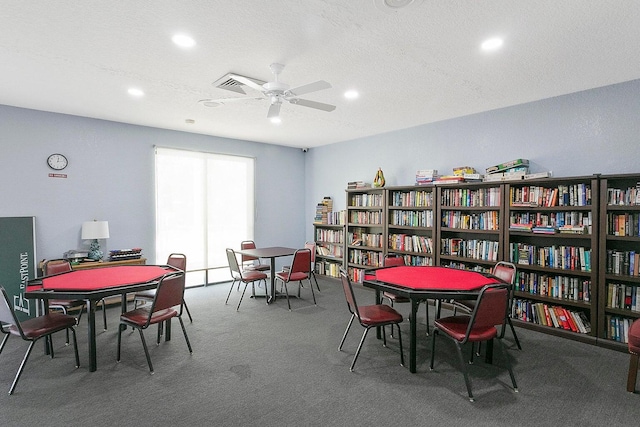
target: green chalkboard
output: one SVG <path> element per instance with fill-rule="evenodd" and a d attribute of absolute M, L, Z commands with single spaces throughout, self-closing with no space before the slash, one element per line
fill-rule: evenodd
<path fill-rule="evenodd" d="M 36 277 L 35 221 L 35 217 L 0 217 L 0 284 L 5 288 L 19 319 L 23 320 L 36 315 L 36 301 L 24 299 L 24 293 L 27 281 Z"/>

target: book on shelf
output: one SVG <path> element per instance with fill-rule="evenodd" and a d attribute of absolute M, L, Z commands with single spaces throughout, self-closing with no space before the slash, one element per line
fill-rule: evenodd
<path fill-rule="evenodd" d="M 562 234 L 586 234 L 587 232 L 587 228 L 582 225 L 565 225 L 558 227 L 558 231 Z"/>
<path fill-rule="evenodd" d="M 556 228 L 551 226 L 534 226 L 531 231 L 534 233 L 541 234 L 556 234 Z"/>
<path fill-rule="evenodd" d="M 476 169 L 469 166 L 461 166 L 459 167 L 454 167 L 453 170 L 453 175 L 458 176 L 462 176 L 466 174 L 476 174 Z"/>
<path fill-rule="evenodd" d="M 534 225 L 530 224 L 526 224 L 514 223 L 512 225 L 511 223 L 509 229 L 513 231 L 520 231 L 531 232 Z"/>
<path fill-rule="evenodd" d="M 442 175 L 444 176 L 440 176 L 436 179 L 435 179 L 434 183 L 439 184 L 450 184 L 461 183 L 465 181 L 464 177 L 462 176 L 450 175 Z"/>
<path fill-rule="evenodd" d="M 531 173 L 525 174 L 524 179 L 527 180 L 535 179 L 548 178 L 552 176 L 552 172 L 551 171 L 547 171 L 545 172 Z"/>
<path fill-rule="evenodd" d="M 484 179 L 484 175 L 476 173 L 465 173 L 462 175 L 466 182 L 480 182 Z"/>
<path fill-rule="evenodd" d="M 347 189 L 354 189 L 367 188 L 371 188 L 371 184 L 363 181 L 352 181 L 347 183 Z"/>
<path fill-rule="evenodd" d="M 523 172 L 498 172 L 490 174 L 485 174 L 483 180 L 483 181 L 487 182 L 506 181 L 519 181 L 524 179 L 526 172 L 522 171 Z"/>
<path fill-rule="evenodd" d="M 529 166 L 529 160 L 525 159 L 515 159 L 510 161 L 486 168 L 485 172 L 488 174 L 492 174 L 500 172 L 504 172 L 506 170 L 517 167 Z"/>
<path fill-rule="evenodd" d="M 418 170 L 416 173 L 416 185 L 431 185 L 438 176 L 438 170 L 433 169 L 423 170 Z"/>

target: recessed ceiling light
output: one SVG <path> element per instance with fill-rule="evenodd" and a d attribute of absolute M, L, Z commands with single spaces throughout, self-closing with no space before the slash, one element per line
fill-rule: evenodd
<path fill-rule="evenodd" d="M 481 44 L 481 48 L 486 51 L 496 50 L 496 49 L 500 48 L 503 44 L 503 40 L 500 38 L 492 38 L 485 41 Z"/>
<path fill-rule="evenodd" d="M 377 9 L 386 13 L 394 13 L 402 9 L 410 9 L 415 7 L 421 4 L 424 0 L 374 0 L 374 3 Z"/>
<path fill-rule="evenodd" d="M 347 99 L 355 99 L 359 97 L 359 93 L 355 90 L 349 90 L 344 93 L 344 97 Z"/>
<path fill-rule="evenodd" d="M 280 124 L 281 122 L 281 118 L 279 117 L 273 117 L 269 120 L 274 124 Z"/>
<path fill-rule="evenodd" d="M 144 92 L 140 89 L 136 88 L 129 88 L 128 91 L 129 94 L 134 97 L 140 97 L 144 96 Z"/>
<path fill-rule="evenodd" d="M 180 47 L 185 48 L 190 48 L 194 46 L 195 44 L 195 40 L 189 36 L 184 34 L 177 34 L 172 37 L 172 41 L 177 45 Z"/>
<path fill-rule="evenodd" d="M 195 120 L 193 119 L 186 119 L 185 122 L 187 124 L 195 124 Z"/>

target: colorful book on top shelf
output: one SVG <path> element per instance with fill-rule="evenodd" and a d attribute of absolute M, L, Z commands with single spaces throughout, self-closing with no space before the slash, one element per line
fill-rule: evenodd
<path fill-rule="evenodd" d="M 525 159 L 516 159 L 510 161 L 493 166 L 486 168 L 486 173 L 491 174 L 505 171 L 516 167 L 520 167 L 529 166 L 529 160 Z"/>
<path fill-rule="evenodd" d="M 536 226 L 532 228 L 532 232 L 534 233 L 541 234 L 556 234 L 557 230 L 556 227 L 548 226 Z"/>
<path fill-rule="evenodd" d="M 511 223 L 509 229 L 513 231 L 517 231 L 530 232 L 532 231 L 533 225 L 531 224 L 527 224 L 513 223 L 512 225 Z"/>
<path fill-rule="evenodd" d="M 430 169 L 426 170 L 418 170 L 416 173 L 416 185 L 428 185 L 432 184 L 434 180 L 438 177 L 438 171 L 434 169 Z"/>
<path fill-rule="evenodd" d="M 563 234 L 587 234 L 587 228 L 581 225 L 564 225 L 560 227 L 559 226 L 558 231 Z"/>
<path fill-rule="evenodd" d="M 465 182 L 465 178 L 463 176 L 449 175 L 445 175 L 437 178 L 434 182 L 436 184 L 450 184 L 461 183 Z"/>

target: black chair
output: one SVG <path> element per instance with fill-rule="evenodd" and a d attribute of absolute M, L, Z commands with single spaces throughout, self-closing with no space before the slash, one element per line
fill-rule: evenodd
<path fill-rule="evenodd" d="M 182 276 L 182 280 L 186 281 L 186 268 L 187 260 L 186 255 L 179 253 L 171 253 L 168 257 L 167 261 L 167 265 L 174 267 L 185 273 Z M 156 289 L 149 289 L 151 290 L 142 291 L 135 294 L 134 301 L 134 308 L 138 308 L 137 307 L 138 302 L 151 303 L 155 297 Z M 193 322 L 193 320 L 188 307 L 185 301 L 183 301 L 183 306 L 186 311 L 188 316 L 191 323 Z"/>
<path fill-rule="evenodd" d="M 293 257 L 292 264 L 289 269 L 277 272 L 274 280 L 281 281 L 284 286 L 289 310 L 291 309 L 287 283 L 298 281 L 298 297 L 300 297 L 300 290 L 302 286 L 302 280 L 308 280 L 312 292 L 314 304 L 317 304 L 313 287 L 310 277 L 311 271 L 311 251 L 307 248 L 296 250 Z"/>
<path fill-rule="evenodd" d="M 398 332 L 401 361 L 401 366 L 404 366 L 404 357 L 403 353 L 401 333 L 399 325 L 403 320 L 403 316 L 387 304 L 381 304 L 362 306 L 358 306 L 356 301 L 351 282 L 345 270 L 341 268 L 340 271 L 341 280 L 351 318 L 344 333 L 338 349 L 340 352 L 342 348 L 353 321 L 357 318 L 360 324 L 365 328 L 351 365 L 350 371 L 353 371 L 356 362 L 367 334 L 370 329 L 376 327 L 382 327 L 383 339 L 383 346 L 386 346 L 386 337 L 384 331 L 384 326 L 394 324 L 398 326 Z"/>
<path fill-rule="evenodd" d="M 504 284 L 486 285 L 478 296 L 474 310 L 470 315 L 451 316 L 434 320 L 432 339 L 430 369 L 433 370 L 434 363 L 436 338 L 439 332 L 450 339 L 455 343 L 459 361 L 461 365 L 470 401 L 474 401 L 469 377 L 467 371 L 467 365 L 462 353 L 462 346 L 468 343 L 478 343 L 492 340 L 496 341 L 505 357 L 505 361 L 513 384 L 514 392 L 518 391 L 515 378 L 508 355 L 502 343 L 508 316 L 510 285 Z M 499 334 L 496 325 L 500 325 L 501 329 Z"/>
<path fill-rule="evenodd" d="M 266 281 L 267 275 L 262 272 L 254 270 L 245 270 L 240 268 L 234 249 L 228 248 L 227 247 L 226 252 L 231 275 L 233 280 L 227 297 L 225 301 L 225 306 L 227 303 L 235 283 L 238 282 L 238 288 L 240 284 L 244 282 L 245 286 L 236 309 L 238 311 L 246 290 L 248 284 L 251 283 L 255 294 L 255 282 L 265 281 L 265 289 L 266 287 Z"/>
<path fill-rule="evenodd" d="M 166 336 L 169 337 L 170 331 L 170 322 L 172 318 L 177 317 L 179 321 L 190 353 L 193 353 L 191 345 L 181 316 L 183 311 L 185 283 L 183 279 L 184 273 L 179 276 L 169 274 L 161 279 L 158 285 L 152 304 L 123 313 L 120 317 L 120 324 L 128 326 L 138 330 L 141 338 L 150 371 L 153 375 L 153 367 L 144 335 L 143 330 L 152 325 L 165 323 L 167 329 Z M 117 361 L 120 362 L 121 356 L 121 340 L 123 327 L 119 327 L 118 338 Z M 158 328 L 157 340 L 157 344 L 160 345 L 161 328 Z"/>
<path fill-rule="evenodd" d="M 77 345 L 75 328 L 76 320 L 73 316 L 57 312 L 53 312 L 34 318 L 29 319 L 22 322 L 18 320 L 12 308 L 12 302 L 9 298 L 4 288 L 0 286 L 2 297 L 0 304 L 0 331 L 5 335 L 0 346 L 0 355 L 10 335 L 15 335 L 26 341 L 30 341 L 30 344 L 17 372 L 13 382 L 9 390 L 9 395 L 13 394 L 17 384 L 36 341 L 43 337 L 48 340 L 51 358 L 54 357 L 53 343 L 51 337 L 53 333 L 64 330 L 71 330 L 73 337 L 73 341 L 76 365 L 76 369 L 80 366 Z"/>

